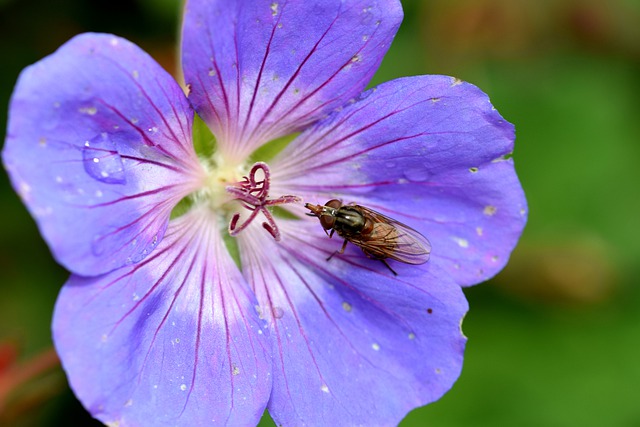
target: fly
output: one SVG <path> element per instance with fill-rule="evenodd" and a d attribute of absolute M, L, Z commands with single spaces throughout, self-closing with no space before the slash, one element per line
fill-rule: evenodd
<path fill-rule="evenodd" d="M 333 198 L 324 205 L 314 205 L 306 202 L 305 207 L 311 211 L 306 215 L 318 217 L 321 225 L 330 238 L 335 233 L 344 239 L 341 249 L 331 254 L 326 260 L 330 260 L 336 253 L 343 254 L 348 241 L 361 248 L 365 255 L 372 259 L 381 261 L 393 274 L 398 275 L 389 265 L 386 260 L 388 258 L 408 264 L 418 265 L 428 262 L 431 250 L 431 245 L 427 238 L 410 227 L 369 208 L 352 203 L 345 205 L 339 200 Z"/>

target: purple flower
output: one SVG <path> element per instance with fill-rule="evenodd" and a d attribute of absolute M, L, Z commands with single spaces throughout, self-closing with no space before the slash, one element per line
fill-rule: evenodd
<path fill-rule="evenodd" d="M 53 54 L 23 71 L 13 94 L 3 159 L 15 188 L 31 212 L 57 260 L 73 273 L 58 298 L 53 323 L 54 341 L 73 389 L 86 408 L 100 421 L 117 426 L 162 425 L 256 424 L 266 407 L 278 425 L 394 425 L 412 409 L 439 399 L 453 384 L 461 371 L 465 341 L 459 326 L 468 306 L 460 287 L 487 280 L 503 267 L 526 222 L 526 203 L 510 157 L 515 133 L 477 87 L 446 76 L 420 76 L 398 79 L 361 93 L 382 59 L 403 17 L 398 0 L 188 1 L 182 31 L 182 62 L 188 94 L 144 52 L 130 42 L 112 35 L 86 34 L 75 37 Z M 433 245 L 430 261 L 418 266 L 389 261 L 398 276 L 354 246 L 326 261 L 343 243 L 327 237 L 317 219 L 306 216 L 303 201 L 320 205 L 333 198 L 373 208 L 423 233 Z M 195 110 L 216 137 L 214 155 L 198 156 L 191 141 Z M 249 158 L 264 143 L 301 131 L 274 159 Z M 183 199 L 188 209 L 179 217 L 174 208 Z"/>

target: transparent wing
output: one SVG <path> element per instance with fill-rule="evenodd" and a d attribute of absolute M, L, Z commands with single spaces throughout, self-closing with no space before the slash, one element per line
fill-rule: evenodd
<path fill-rule="evenodd" d="M 426 263 L 429 259 L 431 248 L 429 240 L 420 233 L 408 226 L 371 209 L 358 205 L 353 205 L 357 208 L 361 210 L 363 214 L 371 219 L 374 223 L 374 228 L 372 232 L 366 236 L 359 236 L 357 239 L 352 236 L 351 241 L 362 249 L 365 253 L 373 258 L 390 258 L 408 264 L 421 264 Z"/>

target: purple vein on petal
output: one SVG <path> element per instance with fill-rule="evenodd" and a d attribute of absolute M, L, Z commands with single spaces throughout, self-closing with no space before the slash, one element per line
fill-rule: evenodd
<path fill-rule="evenodd" d="M 371 367 L 376 365 L 364 354 L 360 350 L 356 348 L 340 326 L 327 310 L 323 302 L 317 294 L 311 287 L 307 280 L 304 279 L 304 275 L 292 264 L 288 258 L 283 258 L 284 261 L 292 272 L 293 272 L 304 285 L 307 290 L 313 297 L 322 311 L 339 333 L 346 341 L 353 352 L 359 354 Z M 320 376 L 324 384 L 329 385 L 323 377 L 320 372 Z"/>
<path fill-rule="evenodd" d="M 185 411 L 196 382 L 196 377 L 197 373 L 200 349 L 202 330 L 202 320 L 204 313 L 203 306 L 204 308 L 204 301 L 206 293 L 205 281 L 207 276 L 207 263 L 204 261 L 202 275 L 200 279 L 200 294 L 198 310 L 196 333 L 195 349 L 194 354 L 193 369 L 191 381 L 185 402 L 181 414 Z M 193 257 L 194 263 L 198 254 Z M 208 247 L 205 253 L 208 253 Z"/>
<path fill-rule="evenodd" d="M 138 164 L 147 164 L 167 169 L 179 173 L 193 173 L 194 169 L 183 169 L 179 168 L 174 165 L 161 162 L 142 157 L 121 154 L 117 151 L 98 147 L 91 147 L 91 151 L 105 153 L 104 158 L 115 155 L 119 156 L 123 159 L 132 160 L 138 162 Z M 84 147 L 75 145 L 75 144 L 63 141 L 53 141 L 51 140 L 47 142 L 50 144 L 54 143 L 58 145 L 65 146 L 70 149 L 81 152 Z M 78 158 L 79 159 L 58 160 L 50 161 L 50 164 L 71 164 L 84 162 L 84 159 Z M 164 152 L 165 156 L 173 158 L 168 153 Z M 160 148 L 156 146 L 155 148 Z"/>
<path fill-rule="evenodd" d="M 344 123 L 358 112 L 368 106 L 364 104 L 361 108 L 357 109 L 333 126 L 328 131 L 313 139 L 311 143 L 305 144 L 308 146 L 319 146 L 320 148 L 314 151 L 308 150 L 305 152 L 305 156 L 301 158 L 297 156 L 295 158 L 296 165 L 315 158 L 323 158 L 322 153 L 331 151 L 331 149 L 341 144 L 345 141 L 362 133 L 392 117 L 427 101 L 423 100 L 403 108 L 395 110 L 354 130 L 346 135 L 331 141 L 327 146 L 318 143 L 324 139 L 327 139 L 331 133 L 338 129 L 340 125 Z M 370 147 L 358 153 L 355 153 L 349 156 L 353 157 L 395 142 L 430 133 L 426 132 L 407 137 L 402 137 L 397 139 L 384 142 L 376 146 Z M 281 173 L 278 177 L 279 179 L 290 176 L 292 174 L 299 175 L 299 167 L 294 168 L 290 166 L 292 161 L 291 161 L 275 170 L 281 171 Z M 313 166 L 319 168 L 343 161 L 347 160 L 351 157 L 345 157 L 322 164 L 323 165 Z M 288 169 L 294 169 L 288 174 L 283 174 L 281 170 Z M 306 172 L 310 168 L 304 168 Z"/>
<path fill-rule="evenodd" d="M 314 353 L 311 347 L 310 343 L 299 316 L 294 303 L 291 299 L 288 292 L 281 278 L 276 269 L 272 268 L 272 272 L 275 277 L 280 288 L 283 294 L 284 295 L 294 317 L 300 333 L 304 340 L 306 346 L 318 375 L 322 382 L 326 383 L 318 364 Z"/>
<path fill-rule="evenodd" d="M 87 300 L 87 304 L 100 296 L 101 292 L 120 282 L 122 280 L 127 277 L 131 277 L 138 271 L 160 257 L 172 249 L 171 245 L 155 251 L 147 257 L 127 270 L 122 274 L 117 276 L 111 281 L 100 287 L 100 291 L 96 293 Z M 165 237 L 172 237 L 181 233 L 185 236 L 185 227 L 188 231 L 188 225 L 184 224 L 177 228 L 174 227 Z M 180 241 L 183 239 L 179 237 L 175 240 Z"/>
<path fill-rule="evenodd" d="M 218 62 L 216 58 L 216 53 L 212 39 L 210 28 L 210 26 L 206 26 L 206 32 L 211 53 L 211 61 L 216 73 L 216 77 L 218 81 L 218 86 L 222 93 L 222 97 L 226 114 L 226 126 L 222 120 L 214 102 L 212 100 L 208 90 L 205 90 L 204 93 L 210 108 L 215 114 L 221 127 L 220 131 L 224 131 L 225 135 L 217 135 L 228 140 L 228 134 L 231 122 L 231 114 L 228 96 L 222 78 Z M 199 72 L 196 76 L 202 88 L 208 87 L 203 81 Z M 212 85 L 213 90 L 215 90 L 215 85 Z"/>
<path fill-rule="evenodd" d="M 83 208 L 96 208 L 115 205 L 116 204 L 127 201 L 141 198 L 162 193 L 172 189 L 181 187 L 182 186 L 177 184 L 173 184 L 146 191 L 130 195 L 122 196 L 116 199 L 105 202 L 88 205 L 70 204 L 71 206 Z M 172 198 L 163 200 L 157 205 L 162 206 L 170 202 L 175 201 L 170 199 L 176 198 L 180 199 L 181 195 L 177 195 Z"/>
<path fill-rule="evenodd" d="M 251 285 L 259 300 L 257 285 L 266 277 L 265 267 L 261 261 L 257 250 L 252 250 L 248 248 L 260 248 L 259 243 L 248 234 L 246 232 L 244 237 L 249 237 L 246 247 L 240 253 L 253 268 L 243 269 L 243 274 L 248 275 L 247 280 Z M 270 315 L 271 323 L 275 333 L 275 343 L 278 349 L 279 361 L 281 368 L 279 373 L 282 377 L 285 383 L 287 392 L 290 399 L 292 399 L 288 376 L 284 367 L 284 354 L 282 350 L 283 345 L 278 322 L 275 322 L 272 315 Z M 263 283 L 262 289 L 265 293 L 267 300 L 270 314 L 273 306 L 273 300 L 266 283 Z M 242 246 L 242 239 L 240 243 Z"/>
<path fill-rule="evenodd" d="M 290 115 L 312 97 L 334 80 L 338 74 L 351 65 L 353 59 L 349 59 L 327 79 L 310 92 L 308 93 L 306 97 L 300 100 L 286 112 L 282 114 L 285 117 Z M 307 123 L 306 118 L 314 116 L 316 112 L 322 109 L 327 105 L 340 98 L 348 89 L 347 87 L 343 92 L 337 92 L 332 98 L 328 99 L 321 103 L 313 109 L 307 112 L 297 119 L 303 124 Z M 377 32 L 377 28 L 372 34 L 372 35 L 355 53 L 354 57 L 360 54 L 374 38 L 373 36 Z M 341 12 L 338 10 L 338 14 L 329 27 L 327 31 L 328 32 L 338 19 Z M 360 83 L 364 79 L 370 79 L 366 74 L 359 80 Z M 318 45 L 324 36 L 324 33 L 322 37 L 318 42 Z M 265 133 L 269 133 L 270 129 L 269 127 Z M 275 124 L 271 124 L 271 128 L 275 126 Z M 312 51 L 309 55 L 311 56 Z"/>
<path fill-rule="evenodd" d="M 283 249 L 288 252 L 291 256 L 300 259 L 307 265 L 313 266 L 314 270 L 321 272 L 332 279 L 332 281 L 339 283 L 346 288 L 360 296 L 364 300 L 370 303 L 384 313 L 400 321 L 405 326 L 407 330 L 411 329 L 402 318 L 399 317 L 396 313 L 389 311 L 383 303 L 372 298 L 350 283 L 337 275 L 331 268 L 327 268 L 328 263 L 321 264 L 306 255 L 309 251 L 300 250 L 300 247 L 307 246 L 330 255 L 331 252 L 319 246 L 312 244 L 310 239 L 305 239 L 301 238 L 299 233 L 293 233 L 286 225 L 282 227 L 283 231 L 287 233 L 287 237 L 298 242 L 295 248 L 286 245 L 282 245 Z M 387 274 L 386 271 L 375 270 L 364 264 L 356 262 L 350 257 L 342 256 L 340 260 L 348 263 L 368 270 L 376 274 L 383 275 Z M 412 287 L 426 294 L 431 295 L 427 291 L 395 276 L 390 279 L 411 287 Z M 372 261 L 363 255 L 361 258 L 364 261 Z"/>
<path fill-rule="evenodd" d="M 152 107 L 161 119 L 171 135 L 171 138 L 186 156 L 192 155 L 191 154 L 183 143 L 189 141 L 184 139 L 189 136 L 183 132 L 183 136 L 183 140 L 179 139 L 175 133 L 172 126 L 168 122 L 164 114 L 149 95 L 147 91 L 133 75 L 123 68 L 121 64 L 115 61 L 111 58 L 104 58 L 109 62 L 113 63 L 116 68 L 122 71 L 123 74 L 135 85 L 151 107 Z M 168 96 L 163 87 L 158 80 L 156 76 L 154 79 L 157 83 L 157 87 L 161 88 L 164 95 L 176 116 L 175 116 L 179 121 L 179 116 L 176 112 L 174 104 L 174 98 Z M 180 124 L 182 126 L 181 121 Z"/>
<path fill-rule="evenodd" d="M 326 36 L 333 27 L 341 12 L 339 12 L 326 30 L 321 36 L 298 66 L 292 75 L 280 91 L 276 96 L 271 104 L 263 114 L 258 123 L 263 123 L 271 113 L 282 97 L 293 83 L 300 73 L 302 69 L 316 51 L 321 42 L 325 39 Z M 286 116 L 294 110 L 297 106 L 288 111 L 284 116 Z M 271 128 L 267 128 L 264 133 L 268 134 Z M 281 17 L 282 13 L 278 16 Z M 276 27 L 274 26 L 274 32 Z M 255 128 L 253 132 L 255 133 Z"/>
<path fill-rule="evenodd" d="M 183 169 L 190 172 L 193 168 L 192 164 L 188 163 L 180 157 L 176 156 L 169 152 L 162 146 L 151 140 L 144 130 L 134 124 L 115 107 L 106 103 L 104 100 L 100 100 L 99 102 L 110 110 L 119 117 L 139 134 L 142 138 L 146 146 L 152 147 L 154 148 L 175 162 L 182 166 Z M 192 153 L 189 157 L 195 157 Z"/>
<path fill-rule="evenodd" d="M 195 258 L 193 258 L 190 263 L 187 272 L 184 277 L 177 289 L 174 293 L 171 302 L 160 323 L 156 329 L 152 340 L 150 344 L 144 359 L 142 365 L 138 379 L 139 384 L 142 378 L 142 374 L 147 364 L 148 358 L 153 348 L 158 335 L 166 322 L 173 308 L 175 303 L 180 295 L 194 266 L 195 262 Z M 184 253 L 184 249 L 180 254 L 181 255 L 175 259 L 177 260 Z"/>
<path fill-rule="evenodd" d="M 244 145 L 248 142 L 243 139 L 249 121 L 251 117 L 257 94 L 258 94 L 260 84 L 266 63 L 270 52 L 277 26 L 280 22 L 282 16 L 287 3 L 285 2 L 282 8 L 282 12 L 278 16 L 272 27 L 270 36 L 266 46 L 265 51 L 259 70 L 254 87 L 251 100 L 249 106 L 248 111 L 246 115 L 241 133 L 241 140 Z"/>
<path fill-rule="evenodd" d="M 337 75 L 352 63 L 352 59 L 349 59 L 327 79 L 310 92 L 307 96 L 299 101 L 286 112 L 282 115 L 286 117 L 291 114 L 307 101 L 309 99 L 316 94 L 334 80 Z M 315 115 L 316 112 L 342 96 L 343 92 L 341 93 L 336 93 L 333 98 L 328 99 L 313 109 L 298 118 L 303 124 L 306 118 Z M 357 51 L 355 55 L 359 55 L 373 37 L 366 41 L 364 45 Z M 328 32 L 337 20 L 339 16 L 340 12 L 338 14 L 327 31 Z M 369 78 L 366 75 L 362 78 Z"/>
<path fill-rule="evenodd" d="M 218 122 L 222 124 L 222 119 L 210 96 L 208 90 L 205 94 L 207 103 L 209 106 L 209 110 L 214 112 Z M 214 59 L 214 64 L 220 85 L 223 91 L 224 97 L 224 103 L 226 107 L 227 111 L 227 118 L 229 113 L 228 110 L 228 101 L 226 98 L 226 91 L 224 91 L 224 87 L 221 82 L 219 75 L 219 69 L 216 61 Z M 228 139 L 228 124 L 227 127 L 223 127 L 224 130 L 219 130 L 225 134 L 223 135 L 218 135 L 218 137 L 222 137 L 224 140 Z M 201 87 L 206 87 L 199 73 L 196 77 Z"/>
<path fill-rule="evenodd" d="M 238 121 L 240 117 L 241 91 L 241 86 L 240 63 L 240 49 L 238 41 L 237 22 L 234 25 L 234 30 L 233 34 L 234 38 L 234 45 L 236 60 L 235 62 L 236 66 L 236 99 L 236 113 L 235 120 Z"/>

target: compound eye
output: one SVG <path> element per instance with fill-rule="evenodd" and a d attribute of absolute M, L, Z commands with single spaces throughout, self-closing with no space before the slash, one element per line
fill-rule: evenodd
<path fill-rule="evenodd" d="M 336 218 L 333 216 L 323 215 L 319 218 L 321 226 L 326 230 L 332 229 L 335 223 Z"/>
<path fill-rule="evenodd" d="M 331 199 L 333 200 L 329 200 L 325 205 L 325 206 L 330 207 L 335 209 L 339 209 L 342 205 L 342 203 L 340 200 L 336 199 Z"/>

